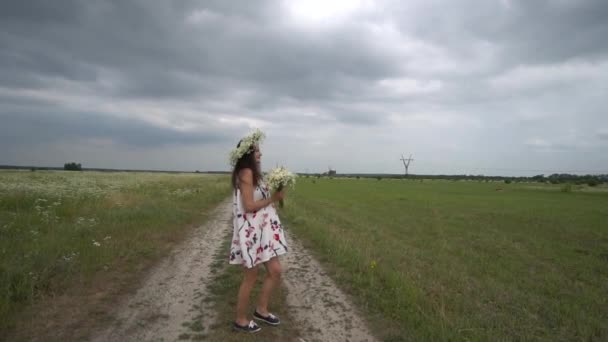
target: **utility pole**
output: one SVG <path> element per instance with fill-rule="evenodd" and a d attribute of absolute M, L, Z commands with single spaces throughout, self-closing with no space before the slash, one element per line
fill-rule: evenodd
<path fill-rule="evenodd" d="M 405 159 L 402 153 L 402 156 L 401 161 L 403 162 L 405 169 L 405 175 L 407 178 L 408 174 L 408 169 L 411 161 L 413 161 L 411 153 L 408 159 Z"/>

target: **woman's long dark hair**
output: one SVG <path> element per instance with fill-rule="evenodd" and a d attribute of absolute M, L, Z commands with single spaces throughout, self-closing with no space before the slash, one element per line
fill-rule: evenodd
<path fill-rule="evenodd" d="M 239 175 L 239 173 L 242 169 L 247 168 L 251 169 L 253 174 L 253 186 L 256 187 L 258 183 L 262 176 L 255 158 L 255 146 L 252 146 L 250 150 L 239 159 L 236 164 L 232 173 L 232 184 L 234 189 L 237 190 L 237 182 Z M 237 148 L 239 147 L 242 141 L 238 141 Z"/>

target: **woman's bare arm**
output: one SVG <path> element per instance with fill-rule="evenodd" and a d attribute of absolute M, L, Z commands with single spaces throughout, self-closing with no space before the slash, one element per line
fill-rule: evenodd
<path fill-rule="evenodd" d="M 284 197 L 283 191 L 275 193 L 269 198 L 254 201 L 253 192 L 254 194 L 253 177 L 253 172 L 248 168 L 243 168 L 239 173 L 239 188 L 241 192 L 242 199 L 244 207 L 246 212 L 253 212 L 265 207 L 273 203 L 274 202 L 278 201 Z"/>

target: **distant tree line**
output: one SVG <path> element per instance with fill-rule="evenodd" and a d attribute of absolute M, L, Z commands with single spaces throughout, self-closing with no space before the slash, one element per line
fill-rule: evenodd
<path fill-rule="evenodd" d="M 392 174 L 334 174 L 330 178 L 336 177 L 337 178 L 343 177 L 350 178 L 372 178 L 380 180 L 383 179 L 410 179 L 414 180 L 431 179 L 437 179 L 459 181 L 467 180 L 470 181 L 499 181 L 507 183 L 520 182 L 538 182 L 556 184 L 568 183 L 573 184 L 586 184 L 590 186 L 595 186 L 604 183 L 608 183 L 608 174 L 594 175 L 553 174 L 549 176 L 542 175 L 538 175 L 531 177 L 514 177 L 496 176 L 474 175 L 419 175 L 411 174 L 407 176 Z M 301 174 L 300 176 L 317 178 L 328 177 L 327 174 L 320 174 Z"/>
<path fill-rule="evenodd" d="M 532 177 L 535 181 L 552 183 L 553 184 L 571 183 L 574 184 L 587 184 L 593 186 L 608 182 L 608 175 L 583 175 L 561 174 L 553 174 L 545 178 L 544 175 L 539 175 Z"/>
<path fill-rule="evenodd" d="M 131 169 L 107 168 L 94 168 L 88 167 L 85 169 L 83 169 L 81 164 L 77 163 L 65 163 L 64 166 L 55 167 L 43 166 L 33 166 L 11 165 L 0 165 L 0 170 L 28 170 L 34 171 L 57 170 L 68 170 L 69 167 L 71 171 L 72 170 L 88 171 L 105 172 L 139 172 L 162 173 L 188 173 L 211 174 L 230 174 L 230 171 L 202 171 L 198 170 L 192 171 L 164 170 Z"/>

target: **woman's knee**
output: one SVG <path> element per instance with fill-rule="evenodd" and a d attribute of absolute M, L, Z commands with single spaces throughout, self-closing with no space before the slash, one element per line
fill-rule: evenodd
<path fill-rule="evenodd" d="M 266 264 L 266 268 L 268 273 L 272 278 L 276 278 L 277 279 L 281 277 L 282 271 L 282 267 L 277 258 L 273 258 L 268 262 Z"/>

